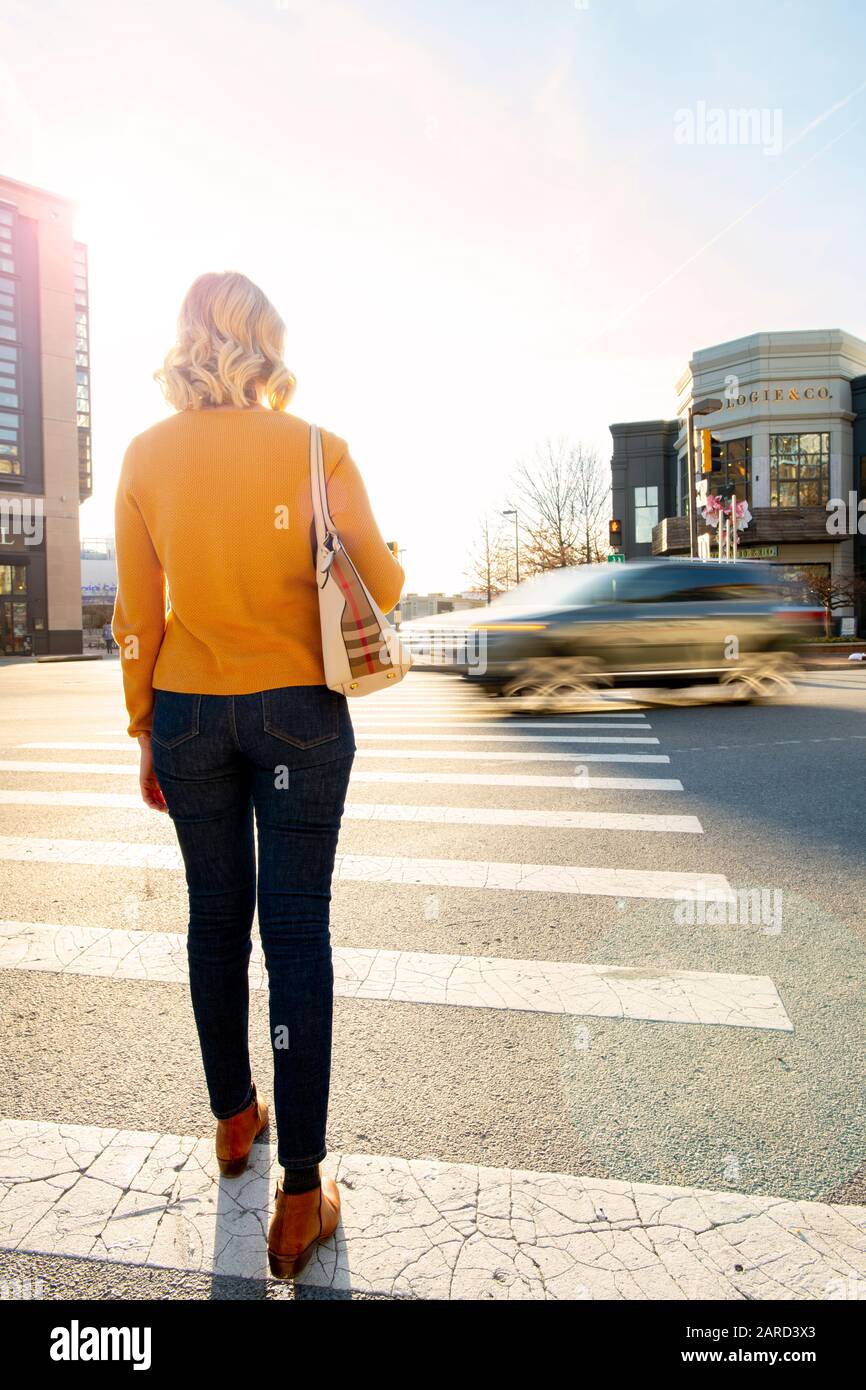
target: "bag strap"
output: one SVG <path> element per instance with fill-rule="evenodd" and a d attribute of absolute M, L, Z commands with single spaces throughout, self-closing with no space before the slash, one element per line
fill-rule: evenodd
<path fill-rule="evenodd" d="M 311 490 L 317 542 L 320 547 L 325 541 L 327 535 L 334 535 L 334 525 L 328 509 L 327 493 L 321 433 L 316 425 L 312 424 L 310 428 L 310 470 Z"/>
<path fill-rule="evenodd" d="M 342 545 L 328 511 L 328 489 L 325 483 L 325 458 L 321 443 L 321 432 L 317 425 L 310 425 L 310 491 L 313 498 L 313 516 L 316 523 L 316 543 L 317 553 L 324 549 L 328 554 L 321 567 L 320 589 L 327 579 L 332 560 Z"/>

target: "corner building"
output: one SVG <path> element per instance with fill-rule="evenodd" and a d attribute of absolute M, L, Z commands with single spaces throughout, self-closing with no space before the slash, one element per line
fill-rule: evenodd
<path fill-rule="evenodd" d="M 709 429 L 722 446 L 723 472 L 712 475 L 711 489 L 719 482 L 733 482 L 738 497 L 748 502 L 753 520 L 739 538 L 740 554 L 767 561 L 789 575 L 801 572 L 841 576 L 859 571 L 865 539 L 856 532 L 856 515 L 845 535 L 828 530 L 830 499 L 866 498 L 866 342 L 840 330 L 757 334 L 696 351 L 676 385 L 676 418 L 611 425 L 613 515 L 622 518 L 626 558 L 681 555 L 689 553 L 686 420 L 689 406 L 707 397 L 722 400 L 722 410 L 695 419 L 695 430 Z M 701 450 L 696 444 L 696 475 L 701 480 Z M 840 607 L 837 614 L 853 613 L 852 607 Z M 698 533 L 706 529 L 699 516 Z"/>

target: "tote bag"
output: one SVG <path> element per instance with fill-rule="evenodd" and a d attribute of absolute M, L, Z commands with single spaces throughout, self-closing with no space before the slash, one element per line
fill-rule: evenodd
<path fill-rule="evenodd" d="M 411 667 L 411 654 L 402 646 L 397 633 L 378 608 L 341 542 L 329 513 L 321 437 L 318 427 L 310 426 L 310 475 L 316 538 L 316 569 L 324 667 L 327 686 L 349 697 L 362 696 L 397 684 Z"/>

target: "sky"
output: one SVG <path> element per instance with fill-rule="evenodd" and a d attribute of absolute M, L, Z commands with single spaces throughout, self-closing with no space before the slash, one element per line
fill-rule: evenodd
<path fill-rule="evenodd" d="M 866 5 L 860 0 L 726 0 L 359 0 L 0 0 L 0 173 L 71 197 L 90 259 L 94 496 L 81 507 L 82 537 L 110 535 L 118 469 L 129 438 L 170 412 L 152 376 L 170 345 L 183 292 L 202 271 L 239 269 L 261 284 L 288 325 L 286 360 L 299 382 L 291 409 L 345 437 L 365 477 L 381 529 L 403 548 L 408 592 L 463 590 L 481 519 L 507 507 L 509 477 L 545 438 L 564 436 L 597 449 L 607 469 L 612 421 L 669 417 L 675 410 L 675 384 L 694 350 L 754 332 L 833 327 L 866 337 L 866 289 L 863 276 Z M 726 115 L 741 108 L 758 113 L 745 132 Z"/>

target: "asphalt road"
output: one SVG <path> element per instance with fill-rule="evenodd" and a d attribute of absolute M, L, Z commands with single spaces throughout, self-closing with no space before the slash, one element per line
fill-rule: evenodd
<path fill-rule="evenodd" d="M 634 728 L 612 718 L 609 738 L 653 737 L 658 744 L 611 744 L 619 753 L 664 755 L 670 764 L 580 762 L 604 744 L 538 744 L 539 736 L 601 737 L 603 728 L 513 728 L 448 676 L 412 675 L 394 701 L 356 711 L 359 746 L 380 752 L 356 760 L 356 773 L 437 774 L 439 782 L 353 780 L 350 804 L 463 809 L 466 819 L 347 818 L 339 847 L 345 857 L 543 866 L 592 866 L 608 876 L 602 892 L 518 886 L 433 869 L 426 882 L 398 881 L 392 869 L 334 883 L 331 935 L 336 948 L 631 968 L 647 979 L 675 972 L 770 979 L 787 1027 L 665 1021 L 641 1003 L 632 1017 L 377 997 L 337 998 L 328 1146 L 340 1154 L 382 1156 L 846 1205 L 866 1206 L 863 977 L 866 960 L 866 672 L 844 670 L 801 678 L 792 696 L 772 705 L 645 710 Z M 170 934 L 186 930 L 183 874 L 146 860 L 149 847 L 175 844 L 170 821 L 132 805 L 85 805 L 88 793 L 135 794 L 133 745 L 125 729 L 117 660 L 94 663 L 2 666 L 0 677 L 0 853 L 4 857 L 0 917 L 9 922 Z M 116 978 L 32 968 L 25 957 L 0 972 L 4 1001 L 0 1115 L 4 1120 L 210 1138 L 213 1132 L 186 988 L 180 980 Z M 42 1277 L 48 1297 L 287 1298 L 294 1292 L 269 1280 L 79 1256 L 23 1239 L 17 1249 L 0 1249 L 0 1279 Z M 719 916 L 672 898 L 615 889 L 619 873 L 723 875 L 733 891 L 763 890 Z M 472 812 L 515 811 L 695 817 L 702 831 L 484 822 Z M 250 1005 L 254 1072 L 267 1092 L 270 1068 L 265 991 L 257 990 Z M 522 752 L 566 751 L 561 763 L 448 759 L 447 752 Z M 595 778 L 678 779 L 682 791 L 591 785 Z M 505 778 L 561 775 L 561 785 L 466 784 L 477 773 Z M 375 1286 L 331 1292 L 298 1286 L 296 1297 L 383 1296 Z M 97 762 L 131 765 L 129 775 L 92 771 Z M 515 742 L 476 742 L 488 729 Z M 40 744 L 99 744 L 96 748 L 27 747 Z"/>

